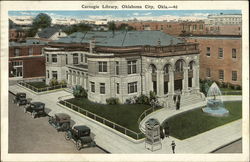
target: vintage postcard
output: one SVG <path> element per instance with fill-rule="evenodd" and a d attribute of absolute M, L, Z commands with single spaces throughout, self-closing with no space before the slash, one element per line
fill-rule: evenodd
<path fill-rule="evenodd" d="M 1 161 L 8 161 L 249 161 L 249 34 L 248 1 L 146 1 L 43 1 L 2 1 L 1 6 Z"/>

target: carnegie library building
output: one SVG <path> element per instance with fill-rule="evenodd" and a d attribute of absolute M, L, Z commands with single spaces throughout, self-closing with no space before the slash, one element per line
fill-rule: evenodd
<path fill-rule="evenodd" d="M 199 48 L 196 42 L 190 43 L 167 34 L 160 31 L 113 31 L 108 32 L 84 32 L 86 33 L 77 32 L 55 41 L 50 42 L 48 46 L 44 48 L 43 53 L 46 58 L 46 83 L 48 84 L 53 77 L 60 81 L 65 80 L 70 88 L 76 85 L 80 85 L 87 90 L 89 100 L 100 103 L 106 103 L 106 99 L 112 97 L 118 98 L 122 104 L 129 98 L 143 94 L 149 95 L 150 91 L 154 91 L 163 105 L 169 107 L 174 103 L 173 95 L 181 95 L 182 99 L 180 104 L 186 104 L 203 100 L 204 96 L 200 93 L 199 86 Z"/>

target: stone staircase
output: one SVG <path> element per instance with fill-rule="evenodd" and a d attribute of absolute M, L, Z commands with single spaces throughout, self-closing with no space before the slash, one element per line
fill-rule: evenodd
<path fill-rule="evenodd" d="M 181 97 L 181 101 L 180 105 L 181 107 L 194 104 L 196 103 L 205 102 L 206 100 L 204 94 L 200 93 L 198 94 L 194 94 L 182 95 Z"/>

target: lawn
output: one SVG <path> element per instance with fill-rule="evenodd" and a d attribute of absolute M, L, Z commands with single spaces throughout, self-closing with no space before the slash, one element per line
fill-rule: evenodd
<path fill-rule="evenodd" d="M 236 90 L 229 88 L 220 88 L 221 91 L 223 95 L 242 95 L 242 90 Z"/>
<path fill-rule="evenodd" d="M 37 88 L 43 88 L 50 87 L 44 82 L 25 82 L 28 84 Z"/>
<path fill-rule="evenodd" d="M 137 121 L 139 117 L 145 110 L 150 108 L 150 106 L 149 105 L 137 104 L 126 104 L 110 105 L 95 103 L 90 101 L 86 99 L 81 98 L 81 99 L 80 99 L 75 98 L 67 100 L 67 101 L 82 108 L 100 116 L 120 125 L 138 133 L 140 133 L 139 127 Z"/>
<path fill-rule="evenodd" d="M 240 101 L 236 101 L 234 102 L 224 102 L 225 106 L 229 111 L 229 116 L 225 117 L 216 117 L 210 116 L 205 113 L 202 112 L 202 109 L 197 109 L 186 112 L 172 117 L 167 120 L 169 124 L 170 128 L 170 135 L 174 137 L 182 140 L 196 135 L 214 128 L 220 126 L 238 119 L 242 118 L 242 102 Z"/>

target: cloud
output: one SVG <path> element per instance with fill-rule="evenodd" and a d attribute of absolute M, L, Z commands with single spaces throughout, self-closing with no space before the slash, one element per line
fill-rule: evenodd
<path fill-rule="evenodd" d="M 133 15 L 138 16 L 140 14 L 138 13 L 133 13 Z"/>
<path fill-rule="evenodd" d="M 144 15 L 151 15 L 153 13 L 149 12 L 147 13 L 141 14 Z"/>

